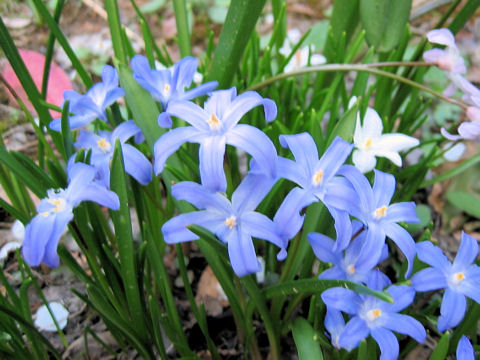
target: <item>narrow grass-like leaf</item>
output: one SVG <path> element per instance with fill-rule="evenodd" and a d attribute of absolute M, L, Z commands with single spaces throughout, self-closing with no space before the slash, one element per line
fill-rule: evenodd
<path fill-rule="evenodd" d="M 453 21 L 449 24 L 449 29 L 455 34 L 463 28 L 466 23 L 472 16 L 476 11 L 480 5 L 480 0 L 469 0 L 461 10 L 456 15 Z"/>
<path fill-rule="evenodd" d="M 218 44 L 215 51 L 214 58 L 209 74 L 209 80 L 215 80 L 219 81 L 219 88 L 227 88 L 230 86 L 249 39 L 254 29 L 258 18 L 267 0 L 233 0 L 230 5 L 219 39 Z"/>
<path fill-rule="evenodd" d="M 69 102 L 68 100 L 64 102 L 61 119 L 61 130 L 63 142 L 64 159 L 67 161 L 74 152 L 74 148 L 72 136 L 70 131 L 69 116 Z"/>
<path fill-rule="evenodd" d="M 314 359 L 323 360 L 323 355 L 320 347 L 318 342 L 316 341 L 317 335 L 315 331 L 305 318 L 298 317 L 293 321 L 292 326 L 292 332 L 295 343 L 297 347 L 298 355 L 299 360 L 305 360 Z"/>
<path fill-rule="evenodd" d="M 429 360 L 444 360 L 448 354 L 448 350 L 450 341 L 450 337 L 451 333 L 448 331 L 442 335 L 430 357 Z"/>
<path fill-rule="evenodd" d="M 45 60 L 43 72 L 42 84 L 41 93 L 44 99 L 46 99 L 50 69 L 52 60 L 55 41 L 55 35 L 51 32 L 47 41 L 45 56 Z M 56 23 L 58 24 L 65 2 L 65 0 L 58 0 L 56 4 L 53 17 Z"/>
<path fill-rule="evenodd" d="M 360 294 L 372 296 L 384 301 L 391 303 L 393 303 L 393 299 L 389 293 L 385 292 L 375 291 L 363 285 L 349 281 L 344 280 L 310 279 L 298 279 L 271 286 L 264 289 L 263 292 L 266 298 L 271 298 L 281 296 L 293 295 L 299 293 L 321 293 L 326 290 L 333 287 L 341 287 L 350 289 Z"/>
<path fill-rule="evenodd" d="M 112 161 L 111 176 L 111 190 L 117 194 L 120 200 L 120 210 L 110 212 L 114 226 L 116 235 L 121 267 L 121 272 L 131 319 L 136 321 L 138 325 L 136 328 L 140 337 L 145 342 L 148 336 L 145 323 L 144 310 L 141 301 L 140 290 L 138 286 L 137 275 L 138 271 L 136 267 L 134 246 L 127 190 L 126 178 L 123 163 L 123 157 L 120 142 L 117 140 Z"/>
<path fill-rule="evenodd" d="M 132 112 L 135 122 L 141 129 L 150 148 L 153 149 L 154 144 L 164 131 L 157 124 L 157 120 L 159 112 L 155 102 L 149 93 L 138 84 L 133 78 L 131 69 L 127 66 L 123 64 L 118 64 L 119 76 L 121 85 L 125 92 L 125 96 L 128 106 Z"/>
<path fill-rule="evenodd" d="M 72 49 L 67 39 L 59 27 L 55 20 L 51 15 L 48 9 L 44 3 L 40 0 L 32 0 L 40 13 L 44 19 L 47 23 L 50 29 L 55 36 L 57 40 L 64 50 L 86 87 L 90 88 L 93 84 L 91 77 L 85 69 L 80 61 Z"/>
<path fill-rule="evenodd" d="M 180 51 L 181 58 L 183 57 L 191 55 L 191 46 L 189 26 L 188 21 L 188 17 L 186 5 L 186 0 L 173 0 L 174 11 L 175 15 L 176 26 L 178 35 L 178 40 Z"/>

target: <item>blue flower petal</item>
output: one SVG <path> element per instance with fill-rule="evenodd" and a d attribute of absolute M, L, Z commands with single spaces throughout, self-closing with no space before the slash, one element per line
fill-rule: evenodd
<path fill-rule="evenodd" d="M 87 185 L 79 192 L 70 198 L 73 203 L 77 204 L 83 201 L 92 201 L 109 208 L 113 210 L 118 210 L 120 207 L 120 202 L 117 194 L 109 190 L 102 186 L 95 183 L 92 183 Z"/>
<path fill-rule="evenodd" d="M 111 138 L 113 142 L 114 140 L 112 139 L 116 139 L 118 138 L 121 143 L 123 143 L 133 136 L 137 135 L 141 130 L 135 123 L 132 119 L 128 121 L 124 122 L 119 125 L 115 128 L 111 134 Z"/>
<path fill-rule="evenodd" d="M 55 222 L 55 215 L 51 214 L 46 216 L 42 214 L 37 214 L 26 226 L 24 239 L 22 247 L 22 255 L 29 266 L 38 266 L 42 262 L 44 255 L 46 246 L 53 231 Z"/>
<path fill-rule="evenodd" d="M 343 269 L 338 266 L 334 266 L 328 269 L 327 269 L 321 273 L 318 277 L 320 279 L 342 280 L 347 280 L 354 281 L 352 280 L 347 278 L 347 274 Z"/>
<path fill-rule="evenodd" d="M 453 264 L 460 267 L 472 264 L 478 256 L 478 244 L 477 240 L 472 237 L 464 232 L 462 232 L 462 240 L 458 251 Z"/>
<path fill-rule="evenodd" d="M 438 325 L 437 323 L 438 330 L 442 332 L 448 329 L 455 327 L 460 323 L 463 318 L 465 314 L 466 308 L 466 299 L 464 295 L 447 288 L 443 297 L 440 312 L 442 313 L 438 319 Z"/>
<path fill-rule="evenodd" d="M 480 267 L 476 265 L 471 265 L 464 271 L 465 279 L 458 285 L 457 290 L 466 296 L 472 299 L 480 304 Z"/>
<path fill-rule="evenodd" d="M 199 150 L 199 167 L 201 180 L 202 184 L 212 191 L 216 191 L 225 192 L 227 187 L 227 182 L 224 168 L 225 142 L 225 137 L 221 136 L 209 136 L 202 139 Z"/>
<path fill-rule="evenodd" d="M 178 96 L 179 101 L 180 100 L 188 100 L 207 94 L 211 92 L 218 86 L 218 82 L 216 81 L 212 81 L 205 83 L 185 92 L 185 93 Z"/>
<path fill-rule="evenodd" d="M 418 223 L 420 220 L 417 215 L 415 208 L 416 206 L 414 202 L 402 202 L 400 203 L 396 203 L 389 206 L 388 207 L 386 215 L 383 219 L 383 221 L 394 222 L 399 222 Z"/>
<path fill-rule="evenodd" d="M 426 338 L 426 332 L 422 324 L 418 321 L 412 317 L 407 315 L 394 313 L 384 313 L 383 315 L 385 318 L 385 323 L 384 327 L 390 330 L 406 335 L 408 335 L 413 338 L 420 343 L 424 343 Z"/>
<path fill-rule="evenodd" d="M 210 118 L 211 114 L 206 111 L 199 106 L 189 101 L 173 101 L 168 104 L 166 111 L 169 115 L 178 117 L 178 118 L 182 119 L 200 131 L 211 132 L 210 127 L 207 122 Z"/>
<path fill-rule="evenodd" d="M 338 348 L 340 347 L 338 343 L 339 338 L 342 332 L 345 327 L 345 322 L 343 316 L 341 312 L 330 308 L 327 308 L 324 324 L 326 329 L 329 333 L 331 338 L 331 342 L 334 347 Z"/>
<path fill-rule="evenodd" d="M 276 171 L 277 153 L 274 145 L 268 136 L 259 129 L 249 125 L 241 124 L 230 129 L 226 134 L 226 143 L 234 146 L 245 151 L 253 157 L 258 165 L 267 172 L 269 176 L 276 177 Z"/>
<path fill-rule="evenodd" d="M 261 97 L 257 92 L 251 91 L 247 91 L 234 98 L 227 109 L 221 116 L 223 120 L 225 127 L 229 129 L 235 126 L 245 114 L 256 106 L 263 105 L 265 117 L 267 122 L 273 121 L 276 117 L 277 113 L 277 108 L 275 104 L 272 100 Z"/>
<path fill-rule="evenodd" d="M 415 242 L 409 232 L 399 225 L 395 223 L 390 223 L 384 225 L 385 232 L 388 237 L 393 240 L 403 253 L 407 259 L 408 263 L 407 270 L 405 276 L 407 278 L 409 277 L 413 268 L 413 264 L 416 252 Z"/>
<path fill-rule="evenodd" d="M 328 179 L 336 175 L 340 167 L 341 167 L 352 151 L 353 145 L 343 140 L 337 136 L 323 154 L 315 167 L 315 170 L 320 169 L 324 171 L 325 175 L 324 181 L 328 181 Z"/>
<path fill-rule="evenodd" d="M 311 233 L 306 236 L 309 242 L 316 257 L 323 262 L 330 263 L 337 265 L 340 264 L 341 258 L 341 254 L 333 251 L 333 249 L 335 242 L 330 238 L 323 234 L 319 233 Z"/>
<path fill-rule="evenodd" d="M 284 178 L 289 180 L 297 184 L 303 188 L 308 188 L 310 185 L 311 178 L 309 169 L 304 166 L 299 162 L 297 162 L 281 157 L 277 157 L 277 176 L 280 178 Z"/>
<path fill-rule="evenodd" d="M 178 150 L 182 144 L 188 141 L 193 141 L 198 134 L 197 128 L 189 127 L 180 127 L 164 133 L 155 143 L 154 146 L 154 153 L 155 157 L 154 164 L 154 170 L 157 175 L 162 172 L 166 162 L 169 156 Z"/>
<path fill-rule="evenodd" d="M 397 360 L 399 353 L 399 344 L 397 339 L 395 335 L 389 330 L 380 327 L 378 328 L 372 329 L 371 334 L 375 341 L 376 341 L 380 348 L 381 353 L 380 360 Z"/>
<path fill-rule="evenodd" d="M 247 212 L 241 215 L 240 220 L 242 230 L 249 234 L 253 237 L 261 239 L 266 240 L 276 245 L 281 248 L 284 248 L 282 239 L 278 236 L 275 224 L 266 216 L 260 213 L 251 211 L 252 212 Z"/>
<path fill-rule="evenodd" d="M 341 347 L 349 351 L 359 346 L 361 340 L 365 338 L 369 335 L 370 331 L 365 321 L 359 317 L 355 316 L 347 323 L 340 336 L 338 342 Z"/>
<path fill-rule="evenodd" d="M 412 286 L 414 287 L 416 291 L 430 291 L 444 288 L 448 287 L 445 275 L 436 268 L 426 268 L 413 275 L 411 279 Z"/>
<path fill-rule="evenodd" d="M 233 269 L 236 275 L 240 277 L 257 272 L 261 270 L 261 266 L 257 259 L 252 239 L 249 235 L 241 231 L 235 226 L 230 232 L 227 237 L 228 249 L 229 258 Z"/>
<path fill-rule="evenodd" d="M 269 192 L 277 180 L 261 172 L 254 172 L 250 171 L 235 190 L 232 195 L 232 205 L 235 210 L 240 213 L 247 211 L 254 210 Z"/>
<path fill-rule="evenodd" d="M 164 241 L 168 244 L 197 240 L 198 236 L 187 228 L 187 226 L 195 224 L 207 228 L 211 231 L 215 231 L 219 226 L 223 225 L 225 218 L 218 214 L 214 214 L 205 210 L 201 211 L 197 211 L 181 214 L 172 218 L 162 226 L 162 232 L 164 237 Z"/>
<path fill-rule="evenodd" d="M 374 210 L 374 203 L 375 199 L 370 184 L 367 179 L 358 169 L 351 165 L 344 165 L 339 169 L 339 174 L 345 176 L 350 182 L 355 190 L 356 190 L 359 202 L 359 207 L 365 212 L 370 212 Z"/>
<path fill-rule="evenodd" d="M 310 181 L 315 167 L 319 161 L 318 156 L 318 152 L 317 147 L 311 135 L 307 133 L 301 133 L 294 135 L 280 135 L 279 138 L 280 142 L 284 147 L 288 147 L 294 156 L 296 162 L 301 168 L 305 169 L 306 173 L 306 177 L 308 177 Z"/>
<path fill-rule="evenodd" d="M 473 346 L 465 335 L 463 335 L 460 339 L 460 340 L 457 346 L 456 354 L 457 360 L 475 360 L 475 352 Z"/>
<path fill-rule="evenodd" d="M 380 171 L 376 169 L 374 169 L 375 176 L 373 188 L 373 191 L 375 199 L 375 203 L 377 208 L 389 204 L 393 196 L 395 189 L 396 182 L 394 176 Z"/>
<path fill-rule="evenodd" d="M 183 93 L 186 88 L 190 87 L 193 80 L 194 74 L 198 66 L 198 61 L 196 58 L 189 56 L 183 58 L 174 65 L 173 70 L 173 77 L 172 82 L 176 89 L 179 93 Z"/>
<path fill-rule="evenodd" d="M 218 193 L 213 192 L 201 185 L 193 182 L 184 181 L 174 185 L 171 189 L 172 196 L 179 200 L 186 200 L 199 209 L 215 209 L 218 213 L 219 211 L 224 213 L 226 217 L 230 215 L 232 211 L 231 203 L 223 196 Z"/>
<path fill-rule="evenodd" d="M 133 177 L 142 185 L 146 185 L 151 182 L 153 169 L 152 165 L 142 152 L 137 149 L 129 144 L 123 144 L 122 148 L 125 171 Z"/>
<path fill-rule="evenodd" d="M 394 300 L 393 304 L 390 304 L 389 307 L 391 311 L 398 312 L 403 310 L 413 302 L 415 295 L 415 291 L 413 287 L 402 285 L 397 286 L 390 286 L 387 290 L 392 296 L 393 300 Z"/>
<path fill-rule="evenodd" d="M 44 255 L 42 261 L 44 264 L 52 268 L 59 266 L 60 262 L 59 258 L 57 254 L 57 249 L 59 241 L 65 229 L 68 224 L 73 218 L 73 214 L 68 211 L 64 211 L 56 214 L 53 228 L 46 245 Z"/>
<path fill-rule="evenodd" d="M 440 248 L 434 245 L 429 241 L 424 241 L 416 244 L 417 257 L 423 262 L 445 273 L 451 266 L 449 261 Z"/>
<path fill-rule="evenodd" d="M 323 301 L 327 306 L 337 310 L 345 312 L 349 314 L 356 314 L 362 301 L 359 295 L 352 290 L 337 287 L 335 288 L 331 288 L 326 290 L 322 293 L 321 297 Z"/>

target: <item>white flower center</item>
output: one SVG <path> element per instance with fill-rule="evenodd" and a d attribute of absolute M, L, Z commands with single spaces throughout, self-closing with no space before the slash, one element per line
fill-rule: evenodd
<path fill-rule="evenodd" d="M 105 139 L 107 138 L 101 138 L 101 139 L 97 141 L 97 144 L 99 148 L 100 148 L 102 152 L 107 153 L 111 150 L 111 144 L 110 142 Z"/>
<path fill-rule="evenodd" d="M 207 121 L 207 122 L 209 125 L 211 130 L 219 130 L 221 126 L 221 122 L 220 121 L 216 115 L 215 113 L 212 113 L 210 118 Z"/>
<path fill-rule="evenodd" d="M 360 148 L 363 150 L 369 150 L 371 147 L 373 143 L 373 140 L 370 138 L 369 138 L 362 144 L 364 145 Z"/>
<path fill-rule="evenodd" d="M 169 95 L 171 88 L 170 84 L 165 84 L 163 91 L 164 95 L 167 96 Z"/>
<path fill-rule="evenodd" d="M 351 264 L 346 268 L 346 272 L 350 275 L 352 275 L 356 273 L 356 270 L 353 264 Z"/>
<path fill-rule="evenodd" d="M 228 226 L 231 231 L 235 225 L 236 227 L 236 217 L 232 215 L 224 221 L 224 224 Z"/>
<path fill-rule="evenodd" d="M 324 173 L 322 170 L 317 170 L 312 177 L 312 184 L 315 186 L 321 185 L 323 181 Z"/>
<path fill-rule="evenodd" d="M 367 321 L 372 322 L 373 322 L 379 318 L 381 316 L 382 312 L 380 309 L 371 309 L 366 313 L 366 317 Z"/>
<path fill-rule="evenodd" d="M 52 199 L 48 199 L 48 202 L 55 206 L 49 211 L 57 213 L 65 211 L 67 207 L 67 203 L 65 199 L 63 198 L 56 198 Z M 44 212 L 43 215 L 46 216 L 48 215 L 48 212 Z"/>
<path fill-rule="evenodd" d="M 374 212 L 374 217 L 377 221 L 378 220 L 386 216 L 387 214 L 387 205 L 386 207 L 385 205 L 381 207 L 376 209 Z"/>
<path fill-rule="evenodd" d="M 462 272 L 456 272 L 451 276 L 451 280 L 452 282 L 455 286 L 460 284 L 461 282 L 465 280 L 465 274 Z"/>

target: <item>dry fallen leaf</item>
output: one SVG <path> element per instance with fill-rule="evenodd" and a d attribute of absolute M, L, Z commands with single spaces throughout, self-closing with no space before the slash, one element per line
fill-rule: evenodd
<path fill-rule="evenodd" d="M 229 303 L 220 285 L 211 268 L 207 267 L 203 272 L 198 283 L 196 299 L 197 304 L 203 304 L 208 315 L 215 316 L 221 315 L 223 311 L 223 307 L 227 307 Z"/>

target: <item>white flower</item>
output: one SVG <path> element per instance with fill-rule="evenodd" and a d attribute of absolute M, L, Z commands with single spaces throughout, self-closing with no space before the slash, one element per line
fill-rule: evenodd
<path fill-rule="evenodd" d="M 415 138 L 399 133 L 391 133 L 382 135 L 383 125 L 378 113 L 373 108 L 367 108 L 365 116 L 363 120 L 363 127 L 361 124 L 359 115 L 357 115 L 357 121 L 354 136 L 354 141 L 355 149 L 352 156 L 353 163 L 358 169 L 364 173 L 372 170 L 376 164 L 376 157 L 378 156 L 387 158 L 398 166 L 402 166 L 402 159 L 399 154 L 399 151 L 407 150 L 419 144 L 419 140 Z"/>
<path fill-rule="evenodd" d="M 309 59 L 309 53 L 312 52 L 312 54 L 310 57 L 310 65 L 314 66 L 319 65 L 326 63 L 327 59 L 323 55 L 319 54 L 313 54 L 314 51 L 314 47 L 305 46 L 297 50 L 283 70 L 285 72 L 290 72 L 307 66 Z M 279 51 L 284 56 L 289 56 L 295 44 L 299 42 L 302 36 L 301 31 L 295 28 L 287 31 L 287 37 L 282 47 Z"/>

